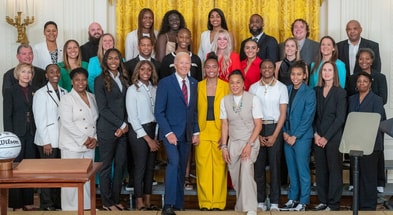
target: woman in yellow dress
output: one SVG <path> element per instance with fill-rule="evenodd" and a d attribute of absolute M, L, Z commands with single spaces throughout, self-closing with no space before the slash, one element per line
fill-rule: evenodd
<path fill-rule="evenodd" d="M 195 147 L 195 153 L 198 195 L 199 206 L 201 210 L 206 211 L 210 210 L 217 211 L 225 209 L 227 192 L 227 173 L 226 164 L 222 156 L 222 153 L 219 147 L 221 136 L 220 105 L 220 102 L 223 97 L 229 93 L 229 88 L 227 83 L 218 78 L 218 72 L 219 68 L 217 56 L 213 53 L 210 53 L 207 58 L 204 64 L 204 70 L 206 78 L 198 83 L 198 121 L 200 129 L 200 144 Z"/>

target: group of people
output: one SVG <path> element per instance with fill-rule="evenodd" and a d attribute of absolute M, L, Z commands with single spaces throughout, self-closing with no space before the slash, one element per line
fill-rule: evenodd
<path fill-rule="evenodd" d="M 115 36 L 104 32 L 97 22 L 89 26 L 89 41 L 81 47 L 76 40 L 68 40 L 61 49 L 57 44 L 57 24 L 49 20 L 44 27 L 45 41 L 32 47 L 25 44 L 19 46 L 17 52 L 19 65 L 5 73 L 3 81 L 4 129 L 15 133 L 22 141 L 22 150 L 16 161 L 26 158 L 82 158 L 99 159 L 103 164 L 99 177 L 100 191 L 104 209 L 110 211 L 126 210 L 119 199 L 126 168 L 129 173 L 129 181 L 133 183 L 137 210 L 159 210 L 150 202 L 157 150 L 165 150 L 167 158 L 163 215 L 176 215 L 175 210 L 184 210 L 184 190 L 188 185 L 192 144 L 195 149 L 198 200 L 201 211 L 222 211 L 226 208 L 227 187 L 234 187 L 237 199 L 235 209 L 253 215 L 259 210 L 266 211 L 290 210 L 303 211 L 310 202 L 311 181 L 310 168 L 310 155 L 315 157 L 317 191 L 320 203 L 313 210 L 339 210 L 342 190 L 342 155 L 338 150 L 347 114 L 351 112 L 375 112 L 386 118 L 383 106 L 387 100 L 386 78 L 381 72 L 378 44 L 361 37 L 362 28 L 358 20 L 349 21 L 346 28 L 348 39 L 337 43 L 329 36 L 322 37 L 319 43 L 308 39 L 309 27 L 305 20 L 297 19 L 291 24 L 292 37 L 279 44 L 275 38 L 265 34 L 263 17 L 254 13 L 250 18 L 249 29 L 252 36 L 242 41 L 239 54 L 233 50 L 235 39 L 227 26 L 224 14 L 219 8 L 209 11 L 208 30 L 202 33 L 198 54 L 193 54 L 191 46 L 191 31 L 187 29 L 183 15 L 176 10 L 168 11 L 163 17 L 160 31 L 154 31 L 154 12 L 145 7 L 138 15 L 138 29 L 129 33 L 126 38 L 125 60 L 115 45 Z M 385 183 L 383 148 L 383 134 L 379 132 L 373 153 L 360 159 L 360 210 L 376 210 L 377 188 L 381 191 Z M 40 198 L 41 208 L 47 210 L 77 210 L 77 191 L 72 188 L 62 188 L 61 195 L 58 189 L 41 189 Z M 11 189 L 9 206 L 17 210 L 33 210 L 33 189 Z M 279 208 L 281 185 L 287 181 L 286 171 L 289 176 L 288 202 Z M 267 191 L 266 169 L 269 165 L 271 191 Z M 85 209 L 90 209 L 89 192 L 85 191 Z"/>

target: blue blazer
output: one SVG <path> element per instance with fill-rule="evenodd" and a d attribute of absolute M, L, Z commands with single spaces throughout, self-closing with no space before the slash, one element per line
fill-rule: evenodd
<path fill-rule="evenodd" d="M 157 90 L 154 114 L 160 129 L 160 139 L 166 139 L 165 135 L 173 131 L 179 141 L 191 142 L 193 134 L 199 132 L 199 129 L 197 121 L 197 80 L 191 77 L 188 77 L 190 84 L 189 106 L 187 106 L 175 74 L 175 73 L 159 81 Z"/>
<path fill-rule="evenodd" d="M 313 124 L 316 107 L 316 100 L 315 91 L 309 87 L 304 83 L 303 83 L 298 90 L 293 100 L 292 104 L 288 105 L 286 121 L 282 130 L 287 133 L 291 136 L 296 136 L 296 140 L 311 138 L 313 137 L 313 131 L 312 124 Z M 288 86 L 288 93 L 289 98 L 293 89 L 293 85 Z"/>

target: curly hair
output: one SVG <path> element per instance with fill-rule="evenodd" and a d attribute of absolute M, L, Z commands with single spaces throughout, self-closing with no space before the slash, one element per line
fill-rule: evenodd
<path fill-rule="evenodd" d="M 101 66 L 102 70 L 101 76 L 103 77 L 104 81 L 104 85 L 107 91 L 109 92 L 112 90 L 113 84 L 112 78 L 110 75 L 110 73 L 108 63 L 108 57 L 110 53 L 115 52 L 117 55 L 120 61 L 119 67 L 118 68 L 119 76 L 120 80 L 124 86 L 128 87 L 128 76 L 126 71 L 122 62 L 122 57 L 121 53 L 118 49 L 114 48 L 111 48 L 106 51 L 103 58 Z"/>
<path fill-rule="evenodd" d="M 139 71 L 143 65 L 149 65 L 151 69 L 152 74 L 149 80 L 153 86 L 156 86 L 158 81 L 158 77 L 156 69 L 153 63 L 147 60 L 143 60 L 139 62 L 138 62 L 133 72 L 133 74 L 131 79 L 133 86 L 134 84 L 137 90 L 139 87 L 138 82 L 140 77 L 139 76 Z"/>

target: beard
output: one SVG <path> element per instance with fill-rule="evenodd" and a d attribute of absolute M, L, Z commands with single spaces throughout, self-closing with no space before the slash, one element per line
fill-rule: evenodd
<path fill-rule="evenodd" d="M 89 41 L 94 44 L 97 45 L 98 45 L 100 38 L 101 37 L 97 38 L 91 35 L 89 35 Z"/>
<path fill-rule="evenodd" d="M 262 27 L 256 29 L 255 30 L 250 28 L 249 30 L 252 35 L 255 36 L 260 35 L 258 34 L 262 33 Z"/>

